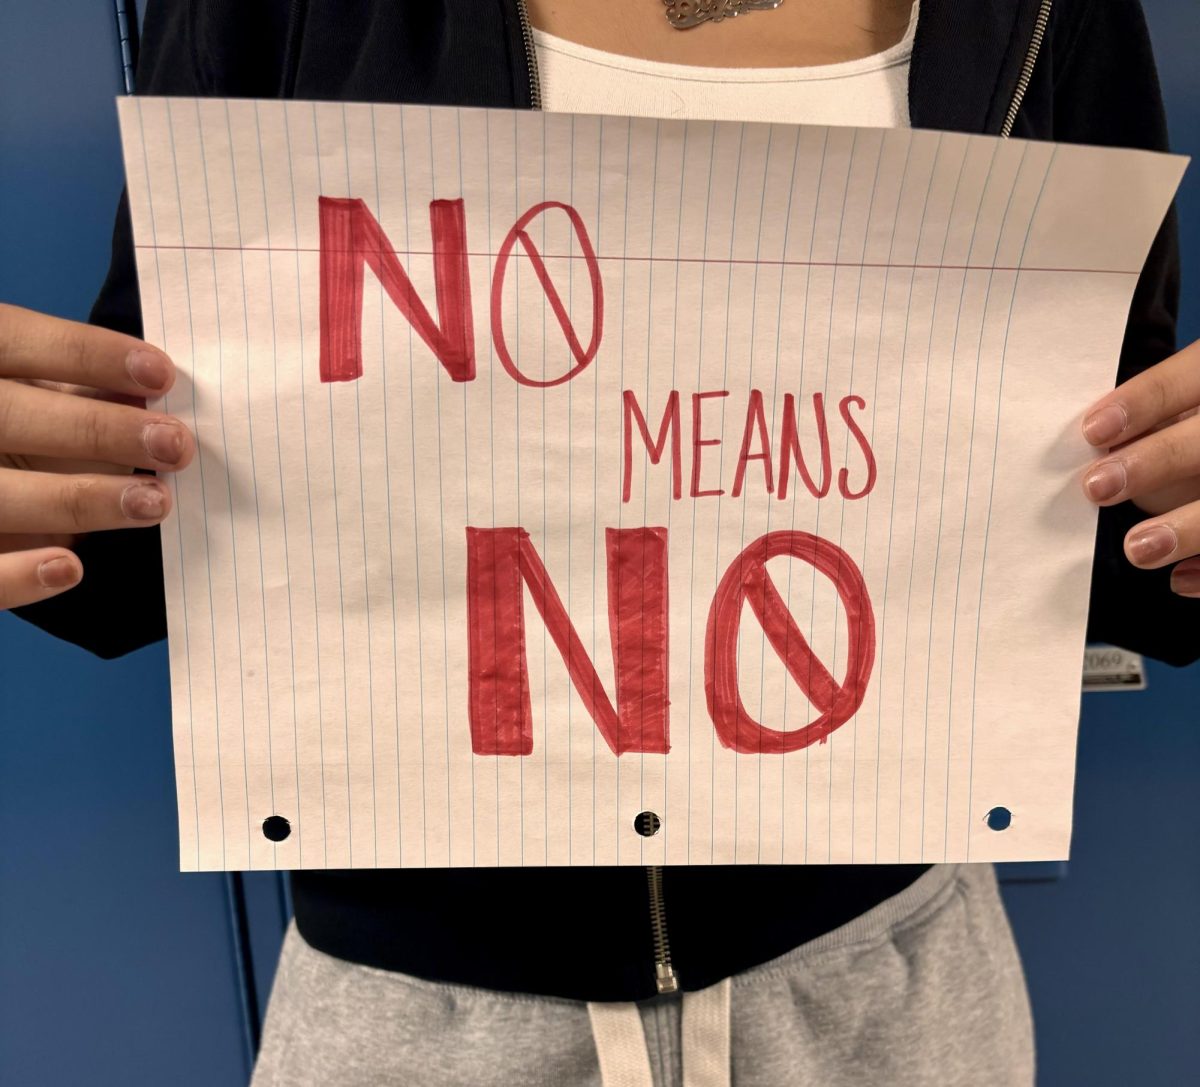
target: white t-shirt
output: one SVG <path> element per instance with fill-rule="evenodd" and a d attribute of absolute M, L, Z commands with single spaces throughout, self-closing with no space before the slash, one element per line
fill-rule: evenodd
<path fill-rule="evenodd" d="M 751 121 L 906 128 L 909 124 L 907 89 L 918 4 L 914 2 L 908 28 L 902 40 L 884 52 L 848 62 L 810 67 L 770 68 L 714 68 L 641 60 L 580 45 L 533 29 L 544 109 L 557 112 L 644 116 L 686 119 Z"/>

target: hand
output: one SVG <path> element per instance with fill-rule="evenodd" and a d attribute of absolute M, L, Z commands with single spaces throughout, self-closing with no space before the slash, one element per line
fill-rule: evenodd
<path fill-rule="evenodd" d="M 1128 381 L 1098 401 L 1083 418 L 1084 435 L 1093 446 L 1111 447 L 1109 453 L 1092 464 L 1084 473 L 1084 488 L 1089 497 L 1101 507 L 1129 499 L 1152 516 L 1129 531 L 1124 544 L 1125 554 L 1134 565 L 1147 570 L 1177 563 L 1171 575 L 1171 589 L 1181 595 L 1200 599 L 1200 487 L 1200 340 Z"/>
<path fill-rule="evenodd" d="M 153 476 L 129 477 L 133 467 L 168 472 L 186 466 L 194 452 L 194 439 L 179 419 L 145 410 L 142 398 L 167 392 L 175 380 L 174 366 L 164 353 L 130 336 L 0 304 L 0 610 L 40 601 L 77 585 L 84 575 L 80 559 L 69 550 L 80 533 L 157 524 L 171 508 L 168 489 Z"/>

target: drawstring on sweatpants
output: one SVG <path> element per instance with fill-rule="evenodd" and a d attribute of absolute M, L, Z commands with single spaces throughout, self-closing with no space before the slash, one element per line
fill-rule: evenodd
<path fill-rule="evenodd" d="M 682 1009 L 681 1044 L 684 1087 L 731 1087 L 731 978 L 726 978 L 717 984 L 698 992 L 684 994 Z"/>
<path fill-rule="evenodd" d="M 681 1026 L 681 1052 L 683 1068 L 683 1087 L 731 1087 L 730 1026 L 731 979 L 727 979 L 699 992 L 686 992 L 682 995 Z M 638 1006 L 633 1003 L 588 1003 L 588 1010 L 599 1061 L 602 1087 L 654 1087 L 648 1047 Z"/>

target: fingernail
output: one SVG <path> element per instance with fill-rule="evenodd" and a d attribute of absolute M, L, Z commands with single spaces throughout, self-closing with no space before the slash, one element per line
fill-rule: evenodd
<path fill-rule="evenodd" d="M 150 456 L 165 464 L 177 464 L 183 456 L 184 441 L 182 428 L 176 424 L 162 423 L 151 423 L 144 428 L 142 436 L 143 444 Z"/>
<path fill-rule="evenodd" d="M 1193 567 L 1186 568 L 1177 568 L 1172 574 L 1170 581 L 1171 589 L 1177 594 L 1184 596 L 1200 598 L 1200 567 Z"/>
<path fill-rule="evenodd" d="M 1103 501 L 1113 498 L 1126 487 L 1127 475 L 1124 464 L 1120 461 L 1108 461 L 1097 466 L 1085 479 L 1085 488 L 1090 498 L 1095 501 Z"/>
<path fill-rule="evenodd" d="M 165 505 L 165 494 L 161 487 L 152 483 L 137 483 L 126 487 L 121 498 L 121 509 L 128 518 L 139 520 L 155 520 L 163 516 Z"/>
<path fill-rule="evenodd" d="M 1083 423 L 1083 431 L 1086 439 L 1094 445 L 1109 445 L 1124 431 L 1128 424 L 1128 414 L 1123 406 L 1114 404 L 1105 407 L 1089 415 Z"/>
<path fill-rule="evenodd" d="M 39 581 L 45 588 L 65 588 L 75 585 L 80 579 L 80 571 L 78 563 L 71 559 L 64 557 L 59 557 L 45 561 L 40 564 L 37 571 Z"/>
<path fill-rule="evenodd" d="M 130 352 L 126 360 L 126 368 L 129 375 L 136 383 L 149 390 L 160 391 L 166 386 L 169 378 L 169 367 L 163 356 L 157 352 L 139 348 Z"/>
<path fill-rule="evenodd" d="M 1175 551 L 1178 545 L 1178 537 L 1171 527 L 1164 525 L 1157 525 L 1139 532 L 1127 541 L 1126 548 L 1128 555 L 1135 564 L 1143 565 L 1157 562 L 1166 558 Z"/>

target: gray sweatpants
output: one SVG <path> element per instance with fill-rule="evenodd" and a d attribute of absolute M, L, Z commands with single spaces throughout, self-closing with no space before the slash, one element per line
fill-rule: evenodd
<path fill-rule="evenodd" d="M 936 866 L 904 891 L 858 919 L 702 994 L 679 994 L 633 1005 L 600 1005 L 434 983 L 338 960 L 309 947 L 292 926 L 287 934 L 252 1087 L 560 1087 L 641 1084 L 669 1087 L 731 1083 L 739 1087 L 958 1087 L 1028 1087 L 1034 1080 L 1032 1023 L 1022 971 L 990 864 Z M 636 1053 L 621 1052 L 631 1026 L 637 1034 Z"/>

